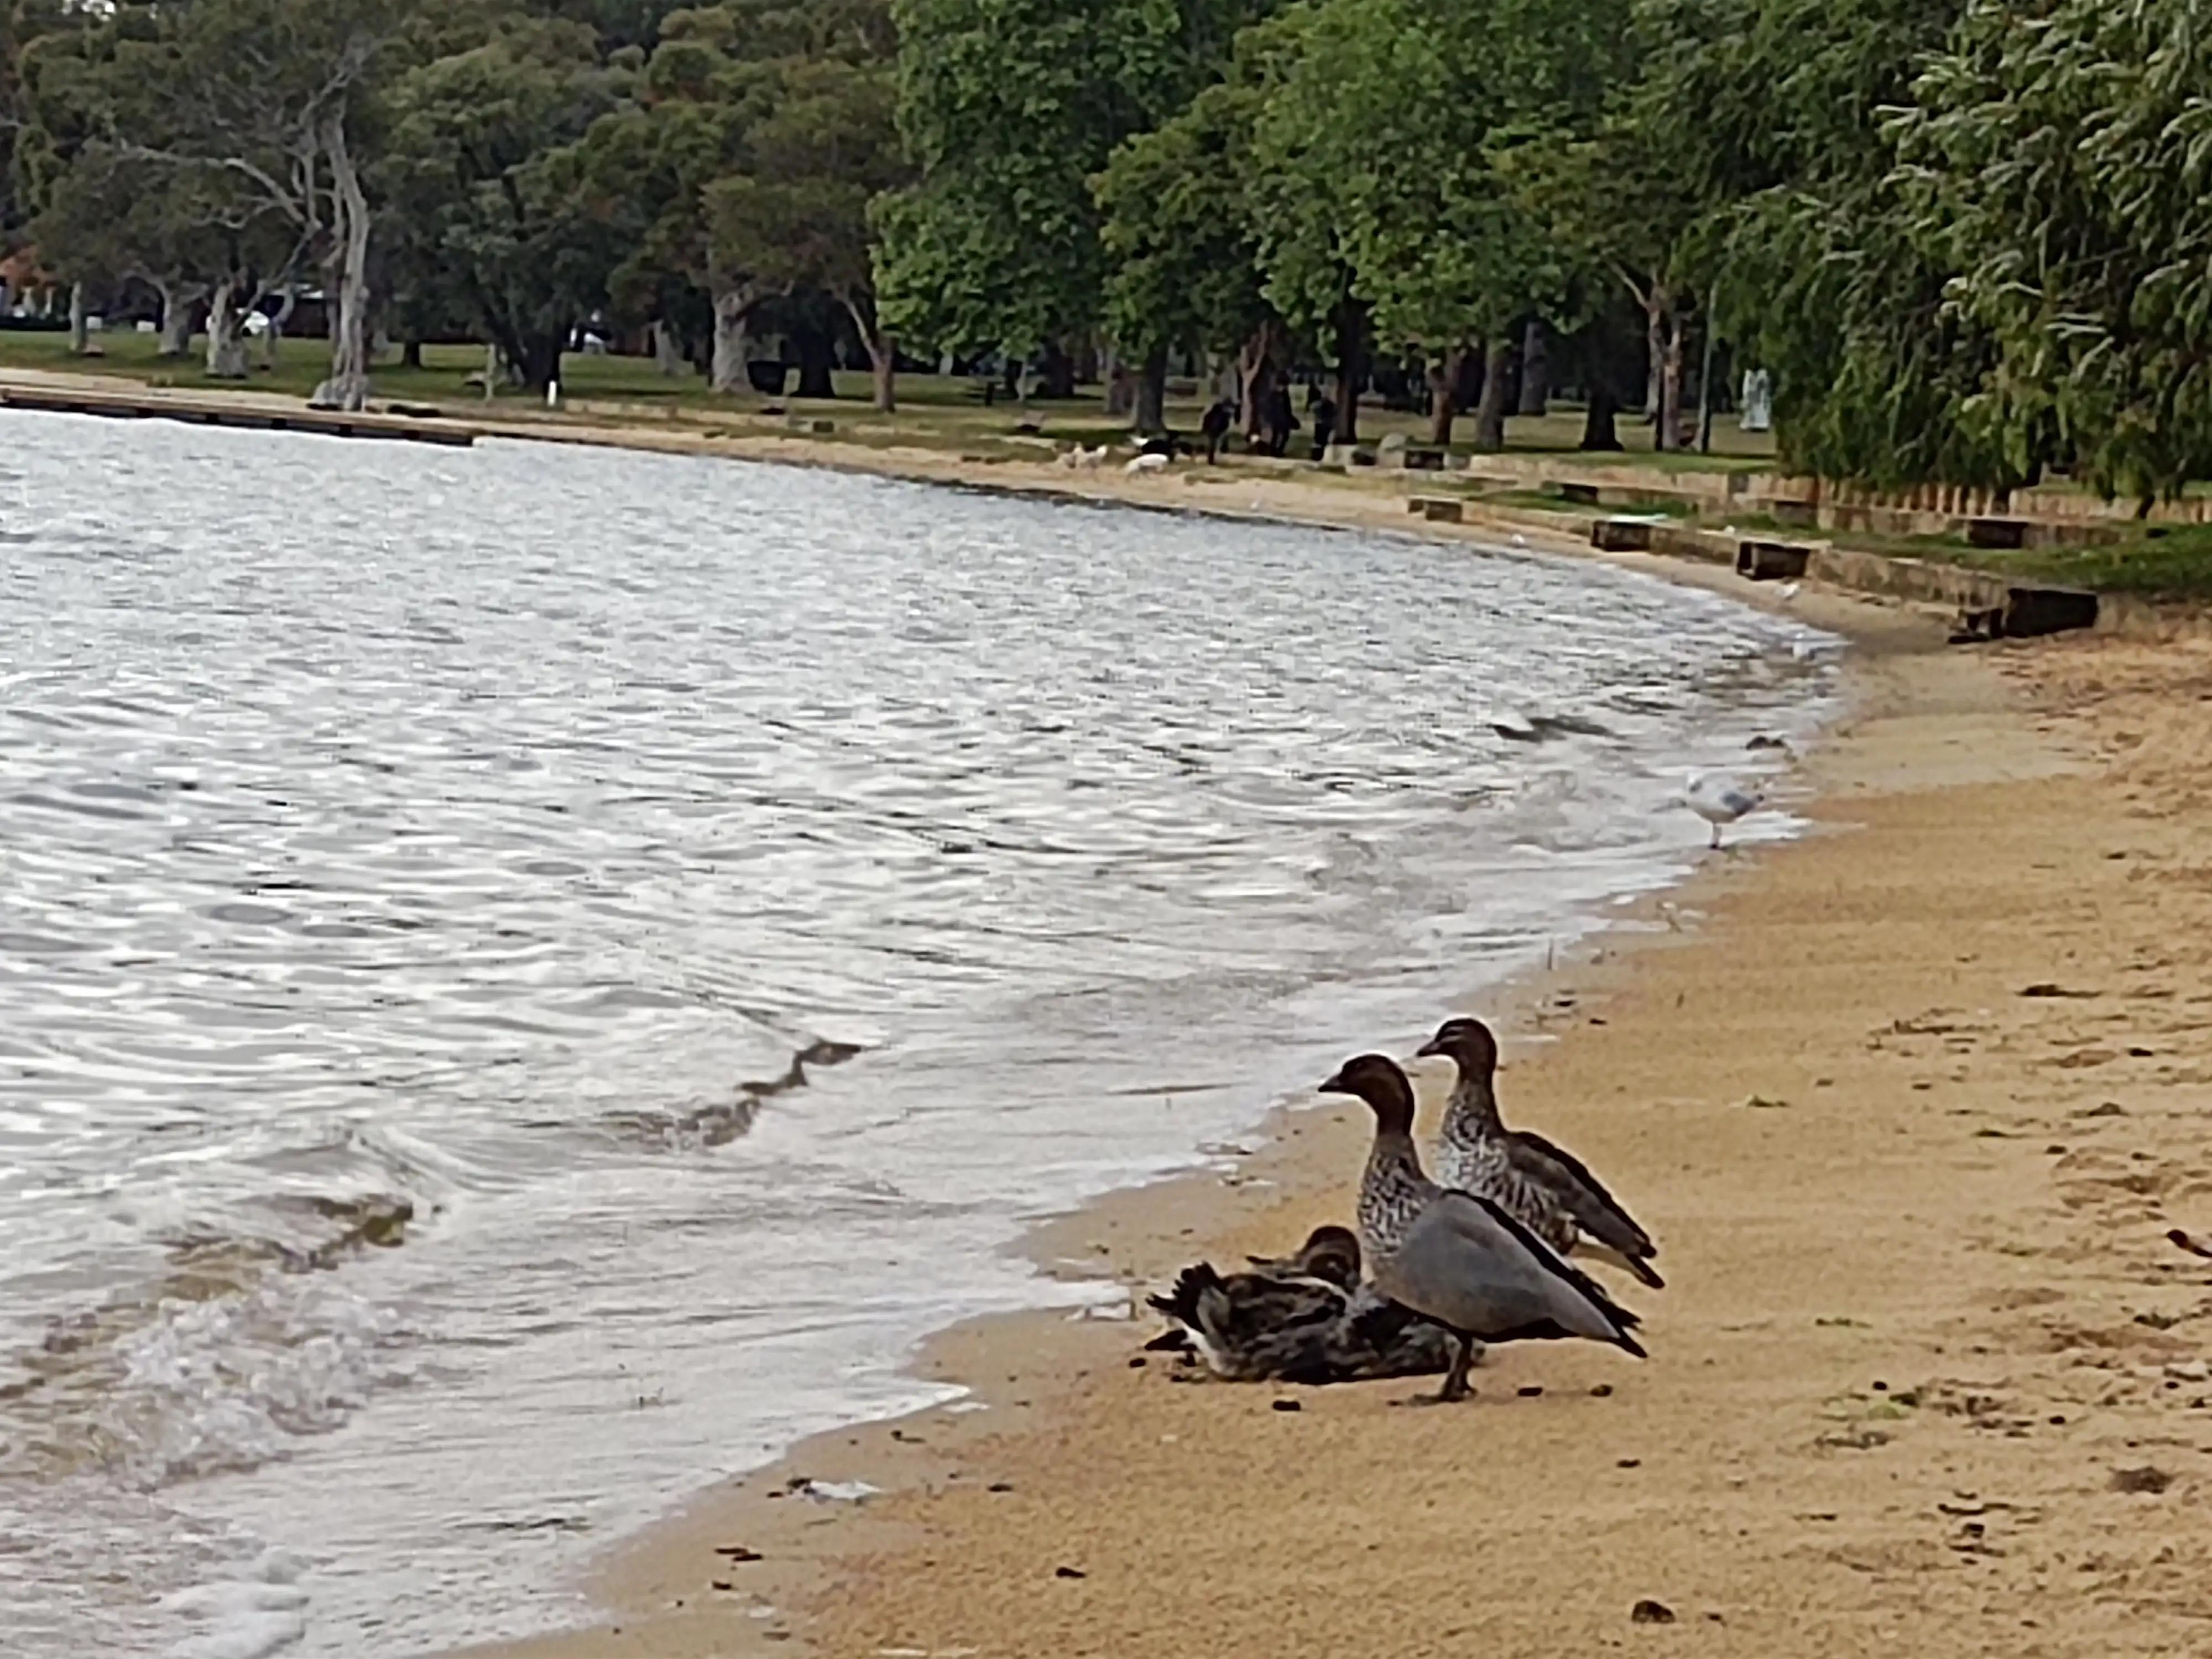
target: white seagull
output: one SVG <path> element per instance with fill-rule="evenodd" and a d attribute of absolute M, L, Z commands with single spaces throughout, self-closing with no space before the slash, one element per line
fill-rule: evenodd
<path fill-rule="evenodd" d="M 1161 471 L 1167 468 L 1170 459 L 1164 453 L 1153 452 L 1138 454 L 1124 466 L 1125 473 L 1133 476 Z"/>
<path fill-rule="evenodd" d="M 1712 826 L 1711 847 L 1717 848 L 1722 845 L 1721 832 L 1723 826 L 1735 823 L 1765 804 L 1763 793 L 1729 779 L 1691 774 L 1686 780 L 1684 799 L 1687 806 Z"/>

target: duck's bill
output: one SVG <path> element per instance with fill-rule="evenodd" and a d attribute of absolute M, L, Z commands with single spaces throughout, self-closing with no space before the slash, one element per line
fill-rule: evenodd
<path fill-rule="evenodd" d="M 1338 1093 L 1347 1094 L 1354 1092 L 1344 1081 L 1342 1070 L 1335 1071 L 1326 1079 L 1317 1085 L 1316 1091 L 1322 1093 Z"/>
<path fill-rule="evenodd" d="M 1415 1053 L 1415 1058 L 1431 1057 L 1446 1053 L 1438 1038 L 1432 1037 L 1419 1047 Z"/>

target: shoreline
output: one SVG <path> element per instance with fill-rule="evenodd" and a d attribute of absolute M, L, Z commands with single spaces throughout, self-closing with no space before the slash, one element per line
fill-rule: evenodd
<path fill-rule="evenodd" d="M 1243 1138 L 1249 1149 L 1226 1171 L 1209 1166 L 1108 1193 L 1032 1229 L 1013 1252 L 1049 1279 L 1128 1285 L 1135 1317 L 1090 1317 L 1049 1307 L 963 1322 L 927 1339 L 905 1367 L 910 1376 L 966 1389 L 961 1399 L 809 1437 L 762 1468 L 711 1486 L 643 1529 L 611 1544 L 580 1577 L 598 1617 L 561 1632 L 460 1650 L 471 1659 L 586 1659 L 586 1656 L 860 1652 L 817 1616 L 855 1565 L 913 1543 L 914 1523 L 886 1509 L 958 1492 L 1010 1495 L 973 1468 L 1000 1432 L 1046 1433 L 1056 1415 L 1082 1409 L 1082 1384 L 1134 1366 L 1138 1344 L 1158 1327 L 1141 1300 L 1184 1262 L 1207 1255 L 1225 1267 L 1247 1250 L 1285 1249 L 1319 1220 L 1344 1218 L 1346 1169 L 1356 1174 L 1365 1132 L 1342 1104 L 1278 1103 Z M 1485 989 L 1480 1009 L 1499 1029 L 1510 1064 L 1576 1023 L 1561 988 L 1589 964 L 1625 960 L 1676 933 L 1707 886 L 1755 881 L 1759 866 L 1795 842 L 1768 843 L 1620 908 L 1547 966 L 1520 970 Z M 1828 593 L 1807 593 L 1793 610 L 1808 623 L 1850 637 L 1844 715 L 1816 739 L 1823 749 L 1862 717 L 1861 702 L 1902 700 L 1890 677 L 1899 661 L 1936 665 L 1943 678 L 1981 678 L 1981 664 L 1942 652 L 1941 629 L 1908 609 Z M 1605 554 L 1571 543 L 1526 550 L 1584 556 L 1780 610 L 1771 593 L 1719 570 L 1636 553 Z M 1314 1390 L 1223 1385 L 1200 1389 L 1245 1411 Z M 810 1481 L 875 1488 L 866 1502 L 823 1501 L 793 1490 Z M 1815 817 L 1808 836 L 1831 833 L 1819 809 L 1828 791 L 1816 777 L 1814 799 L 1790 805 Z M 1417 1393 L 1424 1384 L 1397 1382 L 1328 1393 Z M 1432 1076 L 1421 1079 L 1425 1130 L 1441 1100 Z M 1164 1382 L 1169 1367 L 1152 1355 L 1142 1368 Z M 1462 540 L 1395 523 L 1426 540 Z M 1790 780 L 1808 782 L 1802 758 Z"/>
<path fill-rule="evenodd" d="M 1576 1652 L 1636 1642 L 1759 1659 L 1785 1652 L 2107 1655 L 2185 1650 L 2212 1617 L 2212 1531 L 2192 1501 L 2212 1482 L 2212 1378 L 2189 1320 L 2212 1315 L 2212 1274 L 2165 1241 L 2166 1227 L 2212 1224 L 2212 1185 L 2196 1174 L 2200 1085 L 2212 1078 L 2211 935 L 2212 890 L 2189 846 L 2212 725 L 2212 649 L 2089 640 L 1981 654 L 1918 648 L 1925 625 L 1898 611 L 1863 608 L 1852 709 L 1801 767 L 1814 833 L 1709 866 L 1553 965 L 1482 998 L 1506 1043 L 1506 1109 L 1585 1156 L 1661 1237 L 1667 1291 L 1633 1291 L 1654 1358 L 1639 1367 L 1583 1345 L 1530 1345 L 1494 1355 L 1457 1411 L 1396 1410 L 1419 1381 L 1315 1389 L 1172 1383 L 1157 1356 L 1131 1367 L 1152 1325 L 1038 1311 L 957 1326 L 924 1346 L 912 1373 L 971 1388 L 968 1401 L 819 1436 L 611 1549 L 589 1578 L 600 1623 L 471 1652 L 482 1659 L 781 1654 L 1131 1654 L 1173 1643 L 1210 1654 Z M 1332 1106 L 1277 1110 L 1238 1166 L 1115 1193 L 1037 1231 L 1031 1257 L 1153 1283 L 1188 1260 L 1282 1246 L 1346 1208 L 1364 1127 Z M 858 1504 L 787 1493 L 802 1478 L 880 1488 Z M 1650 1599 L 1677 1628 L 1638 1628 L 1631 1605 Z"/>
<path fill-rule="evenodd" d="M 1118 462 L 1096 472 L 1075 472 L 1048 460 L 986 459 L 915 445 L 805 436 L 770 428 L 732 433 L 678 424 L 623 424 L 572 416 L 454 416 L 484 437 L 511 441 L 581 446 L 797 467 L 1033 499 L 1383 533 L 1442 546 L 1498 546 L 1590 559 L 1735 596 L 1753 606 L 1777 607 L 1773 585 L 1740 579 L 1729 568 L 1651 553 L 1595 550 L 1585 538 L 1533 515 L 1469 501 L 1462 523 L 1429 520 L 1406 509 L 1426 475 L 1378 469 L 1339 474 L 1307 467 L 1255 470 L 1247 465 L 1192 465 L 1162 475 L 1128 475 Z M 160 396 L 134 380 L 91 374 L 0 370 L 0 398 L 11 377 L 32 387 L 67 386 L 86 381 Z M 245 389 L 191 394 L 256 407 L 294 407 L 297 399 Z M 732 411 L 732 423 L 760 418 Z M 1053 453 L 1050 443 L 1039 440 L 1041 457 Z"/>

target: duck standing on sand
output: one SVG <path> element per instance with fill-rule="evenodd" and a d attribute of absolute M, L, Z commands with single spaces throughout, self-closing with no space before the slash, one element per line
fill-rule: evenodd
<path fill-rule="evenodd" d="M 1493 1086 L 1498 1049 L 1492 1031 L 1478 1018 L 1448 1019 L 1418 1052 L 1420 1056 L 1443 1055 L 1453 1060 L 1458 1071 L 1434 1154 L 1437 1177 L 1443 1186 L 1491 1198 L 1563 1255 L 1587 1239 L 1652 1289 L 1663 1288 L 1664 1281 L 1650 1264 L 1656 1248 L 1651 1238 L 1589 1170 L 1571 1154 L 1533 1132 L 1507 1130 L 1502 1122 Z"/>
<path fill-rule="evenodd" d="M 1374 1112 L 1376 1129 L 1358 1195 L 1358 1232 L 1378 1292 L 1452 1334 L 1457 1348 L 1438 1401 L 1463 1400 L 1475 1343 L 1580 1337 L 1610 1344 L 1641 1358 L 1645 1352 L 1631 1333 L 1639 1322 L 1491 1198 L 1439 1187 L 1424 1175 L 1413 1138 L 1414 1097 L 1404 1071 L 1385 1055 L 1365 1054 L 1349 1061 L 1320 1086 L 1322 1091 L 1357 1096 Z"/>
<path fill-rule="evenodd" d="M 1169 1297 L 1148 1297 L 1149 1304 L 1175 1322 L 1173 1330 L 1147 1346 L 1194 1351 L 1214 1375 L 1231 1381 L 1273 1381 L 1318 1384 L 1441 1372 L 1451 1363 L 1450 1341 L 1437 1329 L 1361 1284 L 1358 1240 L 1342 1227 L 1322 1227 L 1290 1258 L 1254 1261 L 1256 1271 L 1224 1277 L 1203 1261 L 1183 1270 Z"/>

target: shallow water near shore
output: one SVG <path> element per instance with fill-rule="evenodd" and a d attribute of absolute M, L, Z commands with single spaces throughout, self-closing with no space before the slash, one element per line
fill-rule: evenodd
<path fill-rule="evenodd" d="M 1358 1045 L 1407 1046 L 1446 998 L 1510 971 L 1704 857 L 1705 825 L 1671 802 L 1692 767 L 1753 770 L 1753 733 L 1806 734 L 1830 710 L 1834 670 L 1790 623 L 1605 567 L 1363 534 L 1055 504 L 777 467 L 510 443 L 456 452 L 14 414 L 0 479 L 0 1616 L 10 1655 L 417 1652 L 557 1622 L 577 1561 L 686 1492 L 823 1427 L 931 1399 L 899 1362 L 924 1333 L 994 1309 L 1121 1295 L 1041 1279 L 1003 1249 L 1038 1216 L 1195 1161 Z"/>

